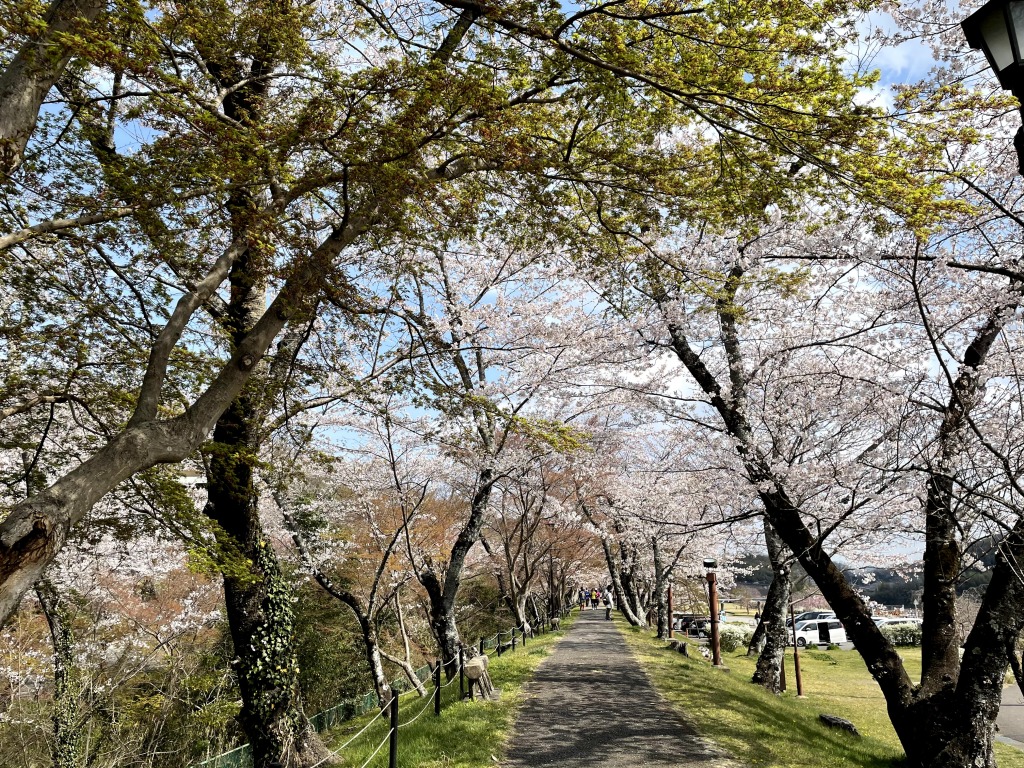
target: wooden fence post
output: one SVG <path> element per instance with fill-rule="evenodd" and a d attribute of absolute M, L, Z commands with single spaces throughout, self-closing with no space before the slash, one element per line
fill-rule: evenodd
<path fill-rule="evenodd" d="M 460 643 L 458 662 L 459 666 L 460 688 L 460 700 L 465 697 L 464 682 L 465 678 L 464 673 L 464 667 L 465 659 L 463 646 Z"/>
<path fill-rule="evenodd" d="M 436 716 L 441 714 L 441 700 L 440 696 L 441 690 L 441 660 L 438 658 L 434 672 L 434 682 L 435 686 L 434 697 L 434 711 Z"/>
<path fill-rule="evenodd" d="M 511 631 L 511 650 L 514 651 L 516 650 L 516 629 L 514 626 Z"/>
<path fill-rule="evenodd" d="M 389 768 L 397 768 L 398 731 L 399 711 L 399 700 L 397 692 L 392 691 L 392 696 L 390 704 L 390 726 L 391 728 L 389 736 Z"/>

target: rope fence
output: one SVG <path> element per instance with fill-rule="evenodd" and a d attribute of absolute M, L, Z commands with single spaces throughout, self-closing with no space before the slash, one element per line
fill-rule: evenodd
<path fill-rule="evenodd" d="M 310 768 L 317 768 L 328 760 L 336 756 L 369 729 L 373 725 L 379 717 L 388 712 L 388 709 L 382 709 L 372 718 L 358 732 L 348 739 L 345 743 L 331 751 L 328 755 L 324 757 Z"/>
<path fill-rule="evenodd" d="M 534 628 L 527 624 L 500 631 L 487 638 L 479 638 L 479 646 L 459 647 L 459 654 L 447 664 L 448 668 L 455 667 L 450 679 L 443 685 L 440 680 L 443 666 L 440 660 L 417 669 L 415 673 L 421 684 L 431 680 L 434 688 L 423 697 L 424 703 L 414 716 L 403 722 L 399 722 L 399 700 L 418 692 L 415 686 L 401 693 L 402 681 L 393 682 L 390 701 L 342 744 L 332 750 L 310 768 L 317 768 L 338 755 L 366 733 L 381 719 L 388 715 L 391 727 L 360 767 L 365 768 L 381 753 L 385 744 L 389 744 L 388 767 L 395 768 L 397 763 L 398 732 L 416 722 L 432 705 L 436 716 L 441 714 L 441 691 L 459 682 L 459 699 L 472 698 L 472 679 L 468 694 L 465 688 L 465 662 L 474 655 L 498 656 L 516 649 L 518 633 L 521 646 L 526 647 L 528 637 L 554 630 L 556 625 L 551 625 L 550 620 L 544 619 Z M 350 702 L 345 702 L 312 718 L 318 731 L 331 727 L 358 715 L 379 704 L 375 693 L 364 696 L 354 705 Z M 247 745 L 191 766 L 193 768 L 251 768 L 252 757 Z M 559 619 L 571 614 L 572 606 L 558 613 Z M 372 704 L 360 709 L 359 705 L 367 702 L 372 696 Z M 501 641 L 506 636 L 511 640 L 507 644 Z"/>
<path fill-rule="evenodd" d="M 392 728 L 381 742 L 362 765 L 361 768 L 365 768 L 381 750 L 385 743 L 390 743 L 392 734 L 396 731 Z"/>
<path fill-rule="evenodd" d="M 433 703 L 433 698 L 429 696 L 425 697 L 425 701 L 424 705 L 416 715 L 404 723 L 399 724 L 398 728 L 404 728 L 410 725 L 418 719 Z"/>

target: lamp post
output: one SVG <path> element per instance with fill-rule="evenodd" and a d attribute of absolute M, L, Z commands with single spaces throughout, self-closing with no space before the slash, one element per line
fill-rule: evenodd
<path fill-rule="evenodd" d="M 717 579 L 715 571 L 717 564 L 716 559 L 703 559 L 703 565 L 708 572 L 706 577 L 709 587 L 709 599 L 711 626 L 711 641 L 714 667 L 722 667 L 720 646 L 719 623 L 719 609 L 717 589 Z"/>
<path fill-rule="evenodd" d="M 983 50 L 1002 88 L 1008 90 L 1024 104 L 1024 19 L 1024 3 L 1020 0 L 992 0 L 960 23 L 970 48 Z M 1024 175 L 1024 125 L 1015 134 L 1014 146 L 1018 156 L 1018 168 Z"/>
<path fill-rule="evenodd" d="M 668 636 L 671 640 L 674 634 L 673 625 L 674 620 L 673 615 L 673 589 L 671 581 L 670 581 L 667 588 L 667 598 L 668 620 Z"/>

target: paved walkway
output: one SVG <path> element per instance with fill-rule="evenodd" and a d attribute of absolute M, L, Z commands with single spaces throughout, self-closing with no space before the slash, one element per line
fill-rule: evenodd
<path fill-rule="evenodd" d="M 997 740 L 1024 750 L 1024 696 L 1015 682 L 1003 688 L 1002 704 L 997 719 L 998 730 Z"/>
<path fill-rule="evenodd" d="M 678 767 L 717 768 L 734 764 L 708 748 L 653 689 L 614 624 L 605 620 L 603 609 L 583 612 L 565 637 L 556 645 L 553 654 L 543 661 L 526 690 L 528 699 L 518 717 L 505 764 L 506 768 L 530 768 L 553 765 L 584 768 Z"/>

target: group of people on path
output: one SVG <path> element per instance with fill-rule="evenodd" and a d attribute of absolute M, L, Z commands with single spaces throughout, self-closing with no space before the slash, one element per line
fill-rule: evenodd
<path fill-rule="evenodd" d="M 611 612 L 615 607 L 615 601 L 614 594 L 610 585 L 606 589 L 596 588 L 596 587 L 589 590 L 580 587 L 578 597 L 580 610 L 596 609 L 601 605 L 605 606 L 606 617 L 607 621 L 611 619 Z"/>

